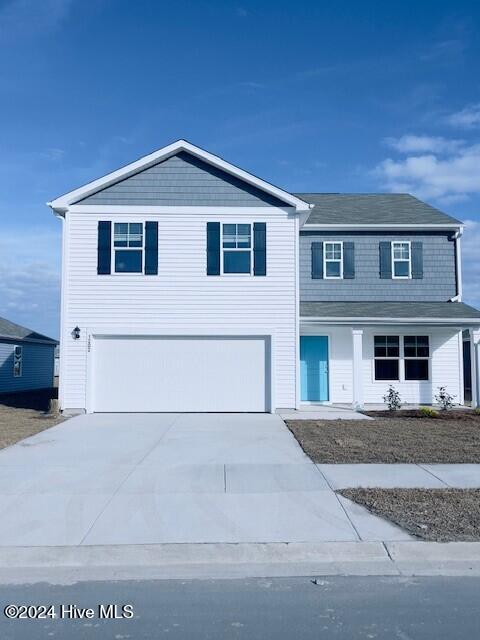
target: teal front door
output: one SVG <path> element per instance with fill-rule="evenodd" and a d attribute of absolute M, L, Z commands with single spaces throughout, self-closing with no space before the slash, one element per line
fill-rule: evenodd
<path fill-rule="evenodd" d="M 328 377 L 328 336 L 300 336 L 301 385 L 301 400 L 311 402 L 324 402 L 329 400 Z"/>

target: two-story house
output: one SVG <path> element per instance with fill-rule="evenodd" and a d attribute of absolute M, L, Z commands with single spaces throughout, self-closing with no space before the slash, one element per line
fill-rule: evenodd
<path fill-rule="evenodd" d="M 463 329 L 471 332 L 474 403 L 479 404 L 480 312 L 462 303 L 460 238 L 463 223 L 406 194 L 364 195 L 289 193 L 187 142 L 181 140 L 48 203 L 63 222 L 63 275 L 62 280 L 60 401 L 63 411 L 112 412 L 202 411 L 207 412 L 268 412 L 309 403 L 338 403 L 356 406 L 380 402 L 390 383 L 397 388 L 405 402 L 430 404 L 441 384 L 463 404 Z"/>

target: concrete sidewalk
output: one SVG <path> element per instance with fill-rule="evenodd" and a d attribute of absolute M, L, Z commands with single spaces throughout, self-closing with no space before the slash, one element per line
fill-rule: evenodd
<path fill-rule="evenodd" d="M 318 464 L 317 466 L 331 487 L 335 490 L 349 488 L 480 488 L 480 464 Z"/>

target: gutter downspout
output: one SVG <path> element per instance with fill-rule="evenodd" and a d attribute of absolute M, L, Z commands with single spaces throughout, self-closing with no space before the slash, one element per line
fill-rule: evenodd
<path fill-rule="evenodd" d="M 463 226 L 454 234 L 455 247 L 456 269 L 456 296 L 450 300 L 453 302 L 461 302 L 463 293 L 462 276 L 462 270 L 461 247 L 461 237 L 463 234 Z"/>

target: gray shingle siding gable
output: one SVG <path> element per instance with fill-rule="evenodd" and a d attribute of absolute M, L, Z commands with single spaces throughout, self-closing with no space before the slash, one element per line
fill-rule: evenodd
<path fill-rule="evenodd" d="M 19 341 L 0 341 L 0 393 L 38 389 L 49 388 L 53 386 L 54 364 L 54 354 L 55 344 L 28 343 Z M 14 377 L 13 370 L 14 349 L 15 343 L 23 347 L 22 364 L 22 375 L 19 377 Z"/>
<path fill-rule="evenodd" d="M 421 233 L 417 232 L 387 233 L 364 232 L 332 233 L 302 231 L 300 237 L 300 297 L 302 301 L 397 301 L 401 302 L 424 301 L 438 302 L 447 301 L 456 295 L 455 244 L 451 239 L 451 234 L 439 232 Z M 411 280 L 379 279 L 379 241 L 406 240 L 421 241 L 423 245 L 423 279 Z M 355 278 L 350 280 L 326 279 L 311 279 L 311 243 L 315 241 L 336 241 L 351 241 L 355 242 Z"/>
<path fill-rule="evenodd" d="M 306 224 L 448 224 L 462 224 L 459 221 L 409 194 L 331 194 L 309 193 L 295 193 L 296 196 L 314 205 Z"/>
<path fill-rule="evenodd" d="M 157 206 L 258 206 L 265 207 L 270 206 L 283 207 L 288 206 L 286 203 L 203 161 L 183 151 L 153 166 L 99 191 L 79 201 L 83 204 Z"/>

